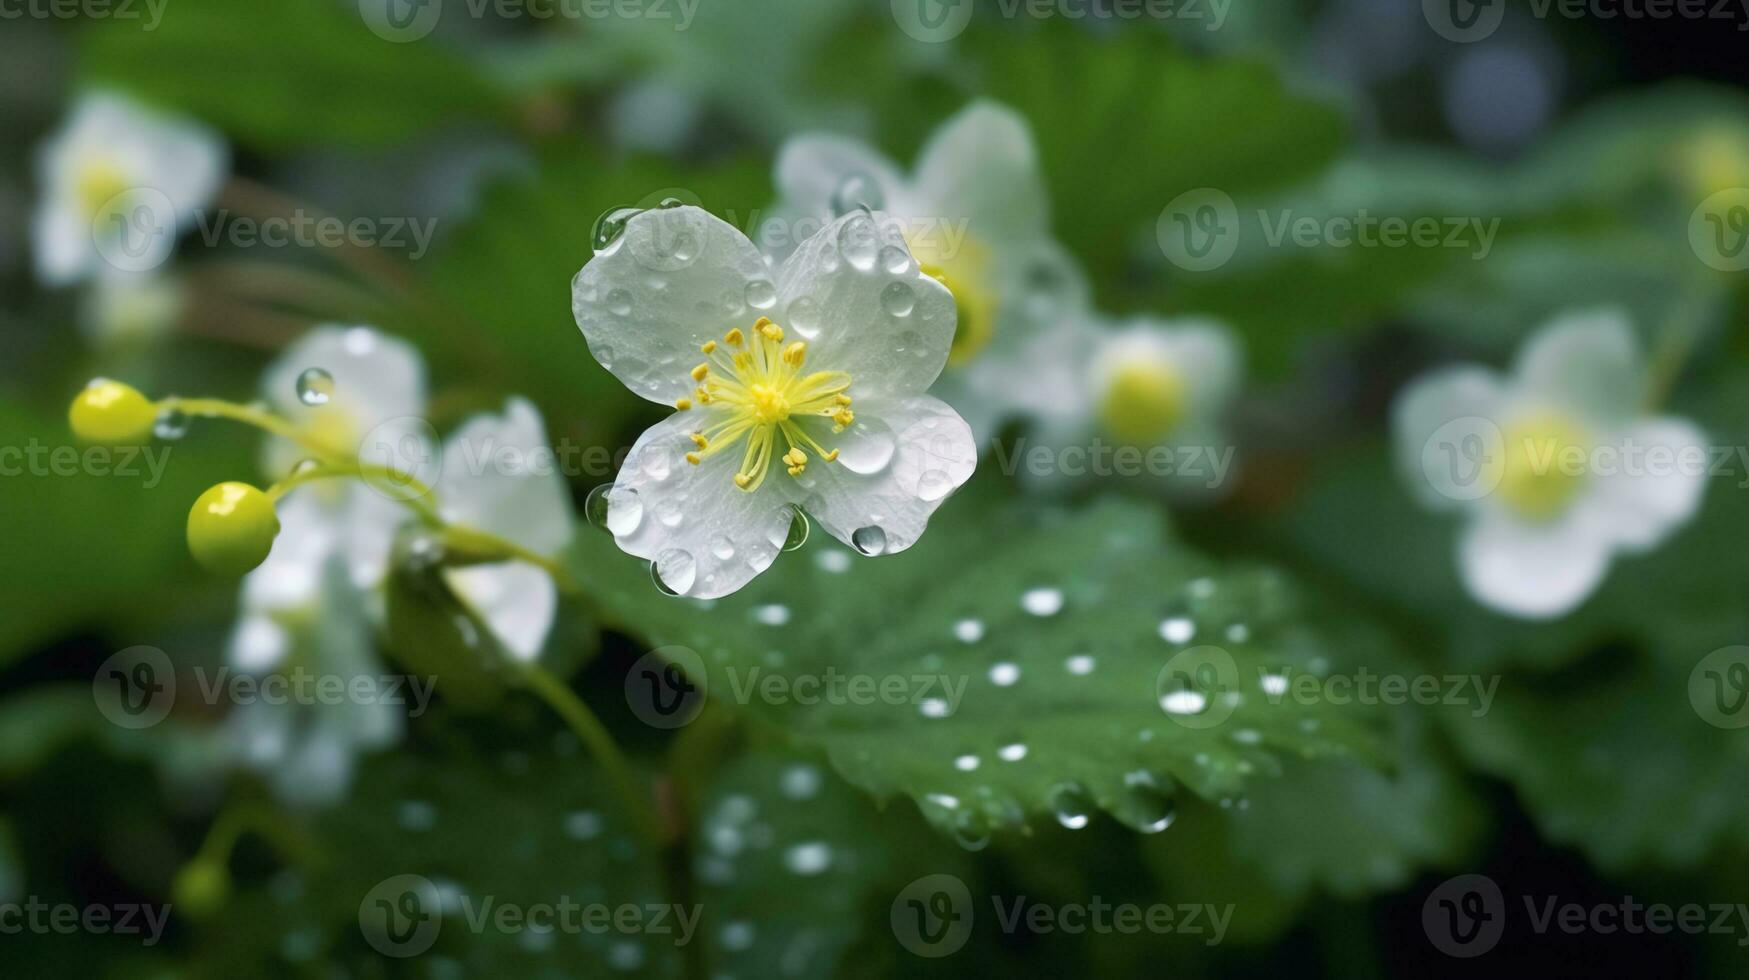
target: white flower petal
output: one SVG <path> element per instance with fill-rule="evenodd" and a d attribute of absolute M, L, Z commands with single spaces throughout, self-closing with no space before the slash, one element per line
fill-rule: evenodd
<path fill-rule="evenodd" d="M 1436 434 L 1447 424 L 1460 419 L 1482 419 L 1498 428 L 1507 391 L 1497 373 L 1480 367 L 1464 365 L 1436 370 L 1414 380 L 1399 393 L 1392 406 L 1391 420 L 1396 459 L 1406 481 L 1424 505 L 1434 509 L 1450 509 L 1477 495 L 1472 484 L 1474 476 L 1453 465 L 1448 454 L 1457 450 L 1436 445 Z M 1479 426 L 1464 426 L 1466 433 Z"/>
<path fill-rule="evenodd" d="M 273 613 L 287 613 L 314 608 L 322 593 L 326 565 L 340 546 L 340 528 L 334 507 L 322 500 L 312 487 L 293 492 L 279 502 L 276 509 L 280 523 L 280 530 L 266 559 L 242 580 L 242 598 L 245 610 Z"/>
<path fill-rule="evenodd" d="M 1608 540 L 1577 507 L 1561 520 L 1537 525 L 1515 519 L 1501 509 L 1487 508 L 1465 528 L 1459 546 L 1460 571 L 1467 588 L 1477 600 L 1504 613 L 1524 618 L 1545 619 L 1561 616 L 1581 603 L 1601 583 L 1608 569 L 1611 549 Z"/>
<path fill-rule="evenodd" d="M 776 461 L 759 490 L 748 492 L 738 489 L 732 480 L 742 460 L 744 442 L 706 458 L 697 466 L 685 462 L 684 454 L 695 449 L 689 435 L 709 420 L 695 410 L 678 412 L 644 432 L 628 456 L 609 497 L 608 525 L 622 551 L 656 562 L 667 586 L 678 593 L 697 598 L 713 598 L 732 593 L 770 566 L 781 548 L 793 519 L 793 507 L 774 487 L 790 479 Z"/>
<path fill-rule="evenodd" d="M 938 129 L 920 155 L 915 173 L 916 195 L 924 214 L 906 214 L 909 219 L 968 219 L 967 231 L 985 242 L 1019 241 L 1046 234 L 1048 223 L 1048 203 L 1030 130 L 1020 114 L 993 102 L 978 101 L 959 112 Z"/>
<path fill-rule="evenodd" d="M 436 491 L 444 518 L 498 535 L 537 553 L 550 556 L 562 550 L 570 541 L 572 526 L 568 491 L 560 475 L 538 410 L 524 398 L 510 398 L 502 415 L 483 414 L 473 417 L 444 441 L 443 471 Z"/>
<path fill-rule="evenodd" d="M 866 554 L 892 554 L 909 548 L 923 533 L 932 512 L 971 477 L 977 463 L 977 447 L 969 427 L 946 403 L 928 395 L 858 404 L 858 427 L 867 427 L 860 437 L 852 430 L 827 443 L 841 449 L 837 463 L 810 462 L 800 477 L 777 476 L 786 492 L 832 536 Z"/>
<path fill-rule="evenodd" d="M 906 247 L 899 226 L 887 214 L 858 212 L 841 217 L 801 246 L 780 268 L 777 281 L 778 311 L 770 316 L 791 335 L 809 341 L 808 366 L 815 370 L 847 371 L 852 375 L 851 395 L 857 399 L 897 397 L 925 392 L 944 368 L 956 326 L 956 309 L 952 293 L 938 281 L 922 273 Z"/>
<path fill-rule="evenodd" d="M 1652 548 L 1693 517 L 1703 496 L 1709 461 L 1706 436 L 1699 428 L 1682 418 L 1645 419 L 1629 427 L 1617 441 L 1620 446 L 1631 446 L 1641 462 L 1598 477 L 1596 493 L 1589 499 L 1600 512 L 1598 521 L 1618 545 L 1635 551 Z"/>
<path fill-rule="evenodd" d="M 904 179 L 892 162 L 860 141 L 832 135 L 808 134 L 789 139 L 779 152 L 774 169 L 774 183 L 782 200 L 801 214 L 826 219 L 833 215 L 840 190 L 852 176 L 870 180 L 883 208 L 905 214 L 896 207 L 909 196 Z"/>
<path fill-rule="evenodd" d="M 405 472 L 416 472 L 421 461 L 435 459 L 436 447 L 430 444 L 430 425 L 421 418 L 426 408 L 426 383 L 422 358 L 411 344 L 364 326 L 318 325 L 286 350 L 264 371 L 261 393 L 271 407 L 298 427 L 341 442 L 345 450 Z M 264 465 L 270 474 L 279 476 L 312 453 L 292 442 L 275 438 L 266 443 Z M 300 399 L 299 380 L 311 368 L 325 370 L 332 379 L 332 393 L 326 404 L 310 405 Z"/>
<path fill-rule="evenodd" d="M 619 240 L 589 261 L 572 281 L 572 310 L 594 357 L 636 394 L 667 405 L 691 394 L 695 385 L 687 372 L 700 358 L 699 346 L 736 326 L 746 331 L 760 315 L 771 315 L 773 276 L 758 250 L 739 230 L 696 206 L 650 209 L 631 218 Z"/>
<path fill-rule="evenodd" d="M 522 661 L 532 661 L 538 656 L 552 627 L 557 609 L 557 591 L 552 579 L 544 570 L 523 562 L 507 562 L 445 569 L 444 575 L 451 588 L 479 615 L 508 652 Z"/>
<path fill-rule="evenodd" d="M 1627 423 L 1637 413 L 1642 393 L 1643 374 L 1637 342 L 1625 313 L 1610 310 L 1564 315 L 1536 333 L 1521 350 L 1516 361 L 1514 382 L 1522 401 L 1549 408 L 1579 411 L 1588 421 L 1605 428 Z"/>

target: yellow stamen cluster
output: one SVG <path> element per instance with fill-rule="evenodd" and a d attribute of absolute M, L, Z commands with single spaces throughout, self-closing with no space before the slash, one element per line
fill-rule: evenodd
<path fill-rule="evenodd" d="M 696 386 L 693 398 L 677 400 L 676 407 L 685 410 L 694 404 L 713 407 L 716 417 L 710 425 L 690 435 L 698 451 L 686 453 L 685 459 L 693 465 L 747 438 L 742 462 L 733 478 L 736 487 L 749 491 L 759 488 L 770 466 L 779 434 L 789 448 L 780 457 L 791 477 L 802 475 L 812 454 L 829 463 L 837 459 L 839 451 L 823 447 L 804 427 L 812 416 L 830 419 L 839 433 L 854 420 L 849 394 L 850 375 L 837 371 L 802 372 L 809 347 L 804 340 L 786 344 L 783 328 L 763 316 L 752 326 L 752 340 L 738 328 L 727 331 L 721 343 L 710 341 L 700 347 L 707 359 L 689 372 Z"/>

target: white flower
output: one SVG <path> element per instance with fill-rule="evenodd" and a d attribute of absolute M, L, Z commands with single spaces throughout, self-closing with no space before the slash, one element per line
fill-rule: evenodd
<path fill-rule="evenodd" d="M 1217 322 L 1199 318 L 1161 319 L 1141 316 L 1114 325 L 1089 311 L 1033 336 L 1000 371 L 987 372 L 970 392 L 976 398 L 1006 390 L 1034 421 L 1025 442 L 1016 441 L 1011 453 L 1023 477 L 1067 484 L 1080 477 L 1143 477 L 1180 496 L 1205 495 L 1230 483 L 1233 454 L 1224 419 L 1242 380 L 1242 352 L 1232 333 Z M 1039 466 L 1037 448 L 1050 449 L 1051 467 Z"/>
<path fill-rule="evenodd" d="M 1074 316 L 1086 302 L 1086 287 L 1079 269 L 1050 235 L 1048 203 L 1031 134 L 1020 115 L 993 102 L 975 102 L 942 125 L 923 150 L 909 178 L 890 161 L 859 141 L 828 135 L 806 135 L 790 140 L 779 154 L 774 177 L 781 198 L 778 223 L 765 222 L 759 234 L 775 256 L 794 246 L 771 232 L 843 215 L 863 204 L 895 216 L 923 270 L 951 288 L 959 317 L 948 372 L 938 393 L 961 411 L 982 444 L 1009 415 L 1030 414 L 1023 391 L 999 389 L 992 398 L 986 375 L 1007 377 L 1032 336 Z"/>
<path fill-rule="evenodd" d="M 1649 551 L 1694 515 L 1704 488 L 1705 436 L 1682 418 L 1644 416 L 1640 407 L 1647 385 L 1635 339 L 1625 317 L 1611 311 L 1559 318 L 1528 341 L 1508 378 L 1476 365 L 1443 369 L 1415 382 L 1398 397 L 1392 413 L 1398 460 L 1423 502 L 1433 509 L 1466 511 L 1469 517 L 1457 551 L 1463 581 L 1478 602 L 1527 619 L 1562 615 L 1582 602 L 1604 578 L 1613 553 Z"/>
<path fill-rule="evenodd" d="M 39 277 L 49 285 L 67 285 L 101 271 L 107 265 L 137 272 L 151 269 L 168 257 L 176 233 L 194 220 L 196 211 L 209 205 L 226 176 L 229 155 L 222 140 L 209 129 L 189 119 L 162 114 L 113 93 L 94 93 L 83 98 L 64 127 L 41 148 L 37 163 L 43 194 L 33 225 Z"/>
<path fill-rule="evenodd" d="M 500 536 L 538 554 L 553 556 L 572 535 L 567 490 L 552 463 L 540 414 L 527 401 L 511 398 L 502 415 L 476 415 L 446 440 L 441 463 L 421 415 L 426 406 L 424 368 L 413 347 L 364 327 L 319 327 L 283 353 L 264 374 L 264 394 L 277 413 L 338 454 L 357 454 L 429 482 L 436 473 L 435 497 L 444 520 Z M 333 478 L 295 488 L 278 503 L 281 530 L 266 561 L 243 580 L 240 618 L 229 645 L 232 669 L 258 675 L 299 669 L 315 677 L 380 678 L 384 669 L 373 648 L 381 617 L 381 593 L 396 531 L 411 515 L 395 486 Z M 330 803 L 348 788 L 355 755 L 399 740 L 403 710 L 398 704 L 347 700 L 339 704 L 247 704 L 233 714 L 227 733 L 244 764 L 264 772 L 286 800 L 314 804 Z M 519 560 L 444 569 L 444 577 L 514 657 L 532 660 L 543 646 L 557 613 L 556 587 L 546 572 Z M 306 453 L 290 441 L 274 439 L 266 452 L 271 475 L 283 478 Z M 311 406 L 300 396 L 299 379 L 312 367 L 328 373 L 327 402 Z"/>
<path fill-rule="evenodd" d="M 635 393 L 679 410 L 638 438 L 610 493 L 608 523 L 623 551 L 654 561 L 659 578 L 674 592 L 702 598 L 731 594 L 772 563 L 800 507 L 832 535 L 867 555 L 897 552 L 916 542 L 936 506 L 970 477 L 977 459 L 971 432 L 952 408 L 925 393 L 946 362 L 956 323 L 953 296 L 920 269 L 885 215 L 856 212 L 828 224 L 774 271 L 748 239 L 730 225 L 694 207 L 643 211 L 579 272 L 573 283 L 573 311 L 594 356 Z"/>
<path fill-rule="evenodd" d="M 183 283 L 179 279 L 155 271 L 139 273 L 111 270 L 98 274 L 92 288 L 84 296 L 80 311 L 80 327 L 90 341 L 98 347 L 146 347 L 167 335 L 182 315 L 187 299 Z"/>
<path fill-rule="evenodd" d="M 444 520 L 485 531 L 544 556 L 553 557 L 571 541 L 572 525 L 568 491 L 553 462 L 540 413 L 528 401 L 515 397 L 507 403 L 503 416 L 477 415 L 445 440 L 443 474 L 436 490 Z M 548 572 L 527 562 L 508 561 L 446 569 L 444 574 L 452 589 L 483 619 L 507 651 L 521 660 L 533 660 L 543 647 L 557 612 L 557 589 Z"/>

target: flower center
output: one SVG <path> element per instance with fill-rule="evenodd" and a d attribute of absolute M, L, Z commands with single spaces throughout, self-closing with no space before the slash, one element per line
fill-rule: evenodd
<path fill-rule="evenodd" d="M 1589 437 L 1568 417 L 1551 414 L 1522 419 L 1509 426 L 1504 436 L 1504 458 L 1501 464 L 1498 492 L 1507 505 L 1527 519 L 1547 520 L 1561 513 L 1584 485 L 1582 458 Z"/>
<path fill-rule="evenodd" d="M 763 316 L 754 324 L 750 338 L 737 328 L 728 331 L 721 342 L 709 341 L 700 348 L 707 358 L 691 370 L 695 396 L 676 401 L 677 410 L 697 410 L 707 416 L 707 423 L 690 435 L 698 450 L 685 456 L 694 465 L 745 440 L 742 462 L 734 476 L 735 486 L 750 492 L 763 483 L 779 436 L 789 449 L 780 456 L 790 477 L 804 472 L 812 454 L 829 463 L 837 459 L 838 449 L 826 450 L 808 430 L 830 426 L 832 434 L 841 432 L 855 420 L 848 391 L 852 377 L 843 371 L 803 371 L 808 345 L 800 340 L 785 345 L 783 328 Z"/>
<path fill-rule="evenodd" d="M 1186 391 L 1182 377 L 1173 365 L 1162 360 L 1124 364 L 1109 377 L 1101 405 L 1101 419 L 1109 434 L 1128 445 L 1144 446 L 1171 432 L 1182 421 L 1186 404 Z"/>
<path fill-rule="evenodd" d="M 103 216 L 107 205 L 120 195 L 132 189 L 126 172 L 110 158 L 94 158 L 83 163 L 77 172 L 74 182 L 74 193 L 85 214 L 93 220 Z"/>
<path fill-rule="evenodd" d="M 968 362 L 986 347 L 994 335 L 999 298 L 989 282 L 989 257 L 987 249 L 975 239 L 967 236 L 955 243 L 943 243 L 920 236 L 906 239 L 923 273 L 941 282 L 953 295 L 956 307 L 956 331 L 950 346 L 949 364 L 958 365 Z"/>

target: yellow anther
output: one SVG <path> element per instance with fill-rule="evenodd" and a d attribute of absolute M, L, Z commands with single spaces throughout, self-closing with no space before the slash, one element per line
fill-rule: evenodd
<path fill-rule="evenodd" d="M 701 352 L 708 355 L 714 352 L 718 346 L 715 340 L 704 342 L 701 348 Z"/>
<path fill-rule="evenodd" d="M 763 336 L 774 342 L 781 342 L 784 337 L 783 329 L 767 318 L 762 317 L 754 326 Z"/>
<path fill-rule="evenodd" d="M 734 477 L 734 482 L 738 488 L 746 489 L 752 481 L 751 475 L 743 473 L 737 473 Z"/>
<path fill-rule="evenodd" d="M 845 394 L 839 394 L 834 398 L 835 403 L 839 405 L 846 406 L 851 405 L 853 401 L 851 397 Z"/>
<path fill-rule="evenodd" d="M 839 455 L 839 450 L 834 448 L 822 456 L 822 459 L 827 462 L 833 462 L 837 460 Z"/>
<path fill-rule="evenodd" d="M 847 408 L 842 408 L 831 416 L 833 421 L 840 431 L 844 428 L 852 424 L 855 418 L 854 412 Z"/>
<path fill-rule="evenodd" d="M 689 464 L 698 465 L 701 463 L 701 458 L 699 454 L 695 452 L 688 452 L 684 457 Z"/>
<path fill-rule="evenodd" d="M 743 344 L 744 340 L 744 336 L 739 328 L 733 328 L 724 335 L 724 341 L 732 346 L 739 346 Z"/>
<path fill-rule="evenodd" d="M 798 447 L 793 447 L 781 458 L 792 467 L 801 467 L 805 465 L 808 458 L 804 452 Z"/>
<path fill-rule="evenodd" d="M 684 397 L 677 399 L 674 403 L 674 407 L 678 410 L 684 411 L 692 408 L 692 403 L 690 399 Z"/>
<path fill-rule="evenodd" d="M 703 449 L 708 448 L 708 439 L 701 433 L 691 433 L 691 439 L 699 449 Z"/>
<path fill-rule="evenodd" d="M 701 363 L 693 368 L 691 372 L 691 377 L 696 381 L 702 382 L 709 373 L 708 365 Z"/>
<path fill-rule="evenodd" d="M 801 366 L 804 360 L 807 346 L 805 342 L 799 341 L 790 344 L 783 352 L 784 361 L 795 367 Z"/>
<path fill-rule="evenodd" d="M 710 404 L 713 400 L 711 394 L 705 389 L 701 387 L 695 390 L 695 398 L 701 404 Z"/>

